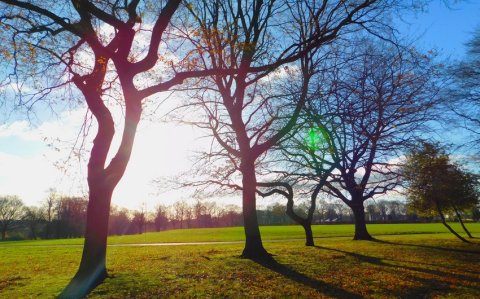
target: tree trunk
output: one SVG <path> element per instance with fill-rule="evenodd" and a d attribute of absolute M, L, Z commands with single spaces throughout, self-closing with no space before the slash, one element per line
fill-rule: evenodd
<path fill-rule="evenodd" d="M 457 208 L 455 207 L 457 206 L 453 206 L 453 208 L 456 214 L 457 218 L 458 218 L 461 225 L 464 230 L 469 237 L 469 238 L 473 238 L 473 237 L 469 231 L 464 224 L 463 220 Z"/>
<path fill-rule="evenodd" d="M 304 228 L 306 241 L 306 246 L 314 246 L 313 232 L 311 227 L 313 216 L 313 212 L 315 208 L 315 200 L 312 200 L 311 205 L 309 209 L 309 214 L 306 219 L 296 214 L 293 208 L 294 203 L 293 200 L 293 192 L 290 188 L 287 199 L 288 200 L 286 208 L 286 214 L 293 220 Z"/>
<path fill-rule="evenodd" d="M 107 277 L 106 262 L 106 252 L 110 207 L 113 191 L 123 175 L 131 155 L 134 140 L 141 113 L 141 102 L 134 99 L 125 100 L 126 104 L 125 124 L 120 145 L 115 155 L 106 168 L 106 161 L 115 131 L 113 119 L 110 112 L 99 97 L 86 97 L 87 101 L 98 122 L 98 129 L 91 152 L 88 168 L 89 201 L 87 207 L 87 217 L 85 233 L 85 239 L 81 262 L 78 270 L 74 277 L 58 297 L 61 298 L 83 298 Z"/>
<path fill-rule="evenodd" d="M 304 227 L 306 238 L 306 246 L 315 246 L 313 236 L 311 225 L 311 223 L 306 223 L 302 224 L 303 229 Z"/>
<path fill-rule="evenodd" d="M 6 228 L 2 228 L 1 237 L 3 242 L 6 238 Z"/>
<path fill-rule="evenodd" d="M 262 258 L 269 256 L 268 252 L 264 249 L 261 238 L 258 222 L 256 211 L 256 179 L 254 163 L 247 163 L 242 164 L 242 176 L 243 174 L 242 182 L 243 186 L 242 195 L 242 206 L 244 223 L 245 237 L 245 246 L 242 255 L 242 257 L 251 259 Z"/>
<path fill-rule="evenodd" d="M 358 202 L 360 203 L 352 203 L 350 206 L 352 210 L 354 215 L 355 225 L 355 229 L 354 240 L 373 240 L 373 238 L 368 232 L 366 225 L 365 217 L 365 213 L 364 209 L 363 202 Z"/>
<path fill-rule="evenodd" d="M 45 237 L 45 239 L 49 239 L 50 237 L 50 231 L 51 223 L 49 220 L 46 224 Z"/>
<path fill-rule="evenodd" d="M 108 224 L 110 205 L 113 188 L 104 188 L 104 182 L 95 182 L 96 186 L 91 186 L 90 194 L 87 209 L 87 216 L 84 245 L 81 262 L 78 270 L 74 277 L 66 288 L 62 292 L 58 298 L 81 298 L 86 295 L 107 277 L 106 262 L 106 252 L 108 229 Z"/>
<path fill-rule="evenodd" d="M 470 242 L 466 240 L 466 239 L 461 236 L 455 231 L 447 224 L 440 205 L 441 204 L 437 203 L 436 202 L 437 210 L 442 220 L 443 225 L 453 234 L 462 241 L 468 243 Z"/>

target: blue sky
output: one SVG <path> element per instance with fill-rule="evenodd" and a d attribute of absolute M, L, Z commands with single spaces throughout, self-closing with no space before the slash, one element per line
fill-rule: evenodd
<path fill-rule="evenodd" d="M 62 192 L 73 195 L 86 192 L 85 182 L 85 164 L 80 163 L 75 172 L 66 175 L 53 166 L 54 162 L 60 161 L 66 157 L 69 150 L 57 151 L 48 146 L 44 139 L 51 141 L 57 138 L 70 141 L 76 137 L 85 110 L 75 110 L 68 113 L 61 114 L 58 118 L 46 120 L 35 128 L 29 127 L 27 122 L 10 120 L 0 126 L 0 194 L 18 194 L 28 205 L 37 204 L 45 198 L 47 189 L 53 187 Z M 191 162 L 188 158 L 189 152 L 196 148 L 195 139 L 199 135 L 187 128 L 179 128 L 171 124 L 143 123 L 140 128 L 131 161 L 126 173 L 114 194 L 112 203 L 134 209 L 138 209 L 144 200 L 151 207 L 159 203 L 169 204 L 173 200 L 188 196 L 171 193 L 159 195 L 150 181 L 160 176 L 172 175 L 188 168 Z M 411 40 L 416 40 L 417 47 L 424 50 L 435 49 L 439 51 L 442 57 L 461 58 L 465 52 L 465 45 L 474 29 L 480 25 L 480 1 L 465 1 L 455 4 L 450 9 L 445 6 L 444 1 L 436 0 L 430 5 L 425 13 L 417 13 L 402 16 L 403 21 L 399 27 L 401 33 Z M 239 204 L 241 202 L 227 202 Z"/>
<path fill-rule="evenodd" d="M 401 34 L 417 40 L 416 45 L 420 48 L 425 50 L 432 49 L 438 50 L 442 56 L 449 56 L 452 58 L 461 58 L 465 52 L 464 44 L 467 42 L 475 28 L 480 27 L 480 1 L 476 0 L 464 1 L 457 3 L 451 3 L 450 8 L 445 5 L 444 1 L 440 0 L 435 0 L 427 7 L 426 13 L 419 12 L 401 16 L 404 21 L 399 22 L 400 26 Z"/>

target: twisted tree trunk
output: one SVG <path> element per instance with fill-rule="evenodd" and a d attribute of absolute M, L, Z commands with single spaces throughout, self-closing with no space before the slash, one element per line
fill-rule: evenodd
<path fill-rule="evenodd" d="M 106 260 L 106 253 L 110 207 L 113 191 L 123 175 L 131 155 L 134 140 L 141 113 L 141 101 L 134 98 L 129 98 L 126 92 L 126 106 L 125 123 L 121 143 L 114 157 L 105 168 L 107 158 L 115 131 L 113 118 L 108 109 L 103 102 L 100 95 L 89 87 L 79 82 L 80 88 L 84 93 L 87 102 L 98 123 L 98 129 L 91 152 L 88 168 L 89 201 L 87 207 L 87 216 L 84 247 L 79 268 L 74 277 L 58 297 L 61 298 L 83 298 L 107 277 Z"/>

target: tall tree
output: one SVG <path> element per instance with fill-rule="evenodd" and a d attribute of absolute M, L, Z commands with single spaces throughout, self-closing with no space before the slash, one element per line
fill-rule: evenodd
<path fill-rule="evenodd" d="M 213 74 L 207 70 L 190 68 L 186 71 L 178 71 L 171 58 L 180 66 L 189 53 L 175 51 L 181 44 L 173 38 L 166 40 L 170 32 L 170 24 L 182 1 L 178 0 L 152 1 L 129 0 L 125 1 L 108 0 L 102 1 L 76 0 L 60 5 L 56 1 L 48 0 L 23 1 L 19 0 L 0 0 L 0 13 L 1 39 L 11 41 L 1 47 L 1 51 L 8 54 L 1 62 L 7 78 L 1 81 L 3 85 L 20 87 L 12 89 L 18 104 L 24 105 L 31 109 L 35 103 L 44 102 L 55 107 L 55 98 L 68 96 L 83 99 L 96 121 L 97 129 L 88 164 L 88 180 L 89 196 L 84 248 L 79 268 L 73 279 L 62 293 L 61 297 L 83 297 L 107 276 L 105 262 L 109 212 L 112 194 L 123 175 L 131 155 L 137 128 L 145 100 L 178 84 L 191 77 Z M 121 122 L 123 126 L 117 150 L 110 149 L 115 135 L 115 118 L 112 111 L 112 103 L 118 103 L 123 110 Z M 76 87 L 80 94 L 71 91 L 70 86 Z M 222 71 L 215 68 L 215 74 Z"/>
<path fill-rule="evenodd" d="M 360 39 L 346 47 L 341 46 L 332 71 L 327 73 L 324 78 L 326 88 L 314 100 L 307 103 L 308 119 L 313 128 L 326 128 L 331 134 L 332 149 L 337 152 L 332 156 L 336 157 L 335 169 L 325 184 L 324 190 L 331 195 L 340 199 L 352 209 L 355 221 L 355 240 L 367 240 L 372 239 L 366 228 L 364 202 L 368 199 L 395 189 L 400 182 L 396 159 L 408 146 L 414 137 L 424 132 L 425 124 L 434 117 L 431 108 L 436 102 L 437 88 L 435 84 L 436 67 L 431 62 L 431 57 L 411 50 L 365 39 Z M 309 158 L 305 164 L 311 170 L 309 176 L 319 168 L 312 156 L 304 155 Z"/>
<path fill-rule="evenodd" d="M 189 9 L 195 20 L 194 24 L 186 24 L 183 31 L 198 48 L 198 56 L 192 56 L 191 61 L 210 69 L 230 69 L 237 68 L 240 72 L 233 74 L 217 74 L 199 82 L 194 87 L 198 92 L 191 95 L 197 102 L 189 105 L 197 111 L 201 107 L 206 115 L 194 124 L 210 131 L 218 145 L 212 149 L 208 159 L 224 159 L 226 166 L 210 181 L 240 187 L 242 194 L 242 205 L 246 240 L 242 256 L 249 258 L 260 258 L 268 256 L 261 239 L 256 212 L 257 164 L 259 159 L 292 128 L 309 93 L 309 81 L 315 70 L 316 52 L 323 46 L 332 42 L 340 35 L 374 24 L 379 25 L 379 17 L 396 1 L 252 1 L 200 1 Z M 293 93 L 281 87 L 286 84 L 296 85 Z M 233 179 L 238 174 L 238 180 Z"/>
<path fill-rule="evenodd" d="M 0 224 L 1 240 L 5 240 L 7 231 L 12 228 L 12 225 L 17 221 L 21 220 L 24 212 L 24 207 L 23 203 L 18 196 L 0 196 Z"/>
<path fill-rule="evenodd" d="M 52 231 L 51 232 L 53 219 L 54 217 L 55 207 L 58 201 L 59 197 L 55 190 L 53 189 L 49 189 L 49 193 L 43 204 L 43 208 L 45 211 L 46 224 L 45 231 L 45 238 L 47 239 L 51 237 Z"/>
<path fill-rule="evenodd" d="M 445 213 L 454 209 L 461 202 L 465 203 L 465 207 L 477 205 L 479 199 L 478 182 L 469 179 L 469 175 L 461 171 L 458 167 L 450 162 L 448 156 L 437 145 L 424 142 L 414 149 L 408 154 L 406 162 L 401 171 L 407 182 L 407 188 L 406 190 L 409 206 L 419 213 L 426 215 L 436 215 L 440 216 L 442 222 L 447 229 L 458 238 L 465 242 L 469 242 L 461 236 L 446 222 Z"/>

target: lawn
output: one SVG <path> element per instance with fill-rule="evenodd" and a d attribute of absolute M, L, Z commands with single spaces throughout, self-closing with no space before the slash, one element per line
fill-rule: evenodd
<path fill-rule="evenodd" d="M 301 230 L 290 227 L 262 227 L 265 240 L 278 240 L 274 242 L 265 241 L 265 248 L 274 255 L 271 261 L 257 262 L 239 258 L 243 244 L 210 244 L 206 245 L 109 247 L 107 261 L 110 277 L 91 294 L 90 298 L 222 297 L 284 298 L 289 297 L 311 298 L 322 297 L 361 298 L 396 298 L 400 297 L 419 298 L 443 297 L 450 298 L 480 298 L 480 239 L 474 239 L 472 244 L 464 244 L 435 225 L 422 225 L 418 227 L 410 225 L 370 225 L 369 229 L 380 241 L 374 242 L 353 240 L 340 237 L 344 235 L 351 236 L 351 226 L 315 226 L 317 238 L 317 247 L 305 247 L 302 240 L 277 241 L 281 239 L 302 238 Z M 81 253 L 81 246 L 63 246 L 55 244 L 77 244 L 80 240 L 61 241 L 11 242 L 0 243 L 0 298 L 51 298 L 60 292 L 75 272 Z M 182 230 L 135 236 L 111 238 L 109 243 L 172 242 L 239 240 L 243 238 L 241 228 L 202 230 Z M 474 234 L 480 235 L 480 225 L 469 225 Z M 392 229 L 397 231 L 397 235 L 385 234 Z"/>
<path fill-rule="evenodd" d="M 130 244 L 153 243 L 188 242 L 211 242 L 234 241 L 244 241 L 244 235 L 243 227 L 229 227 L 225 228 L 183 229 L 173 230 L 134 235 L 114 236 L 109 237 L 108 244 Z M 368 224 L 367 226 L 370 233 L 375 236 L 390 235 L 413 234 L 443 234 L 452 235 L 441 223 L 419 223 L 417 224 Z M 304 239 L 304 233 L 303 228 L 297 225 L 289 226 L 261 226 L 262 239 L 267 240 Z M 354 233 L 354 224 L 341 224 L 339 225 L 316 225 L 312 226 L 314 237 L 318 238 L 335 237 L 353 237 Z M 63 239 L 57 240 L 17 241 L 0 243 L 0 248 L 2 245 L 57 245 L 61 244 L 68 245 L 83 245 L 83 239 Z M 480 223 L 468 223 L 467 226 L 472 233 L 480 235 Z M 463 231 L 458 223 L 449 223 L 453 228 L 461 234 Z"/>

